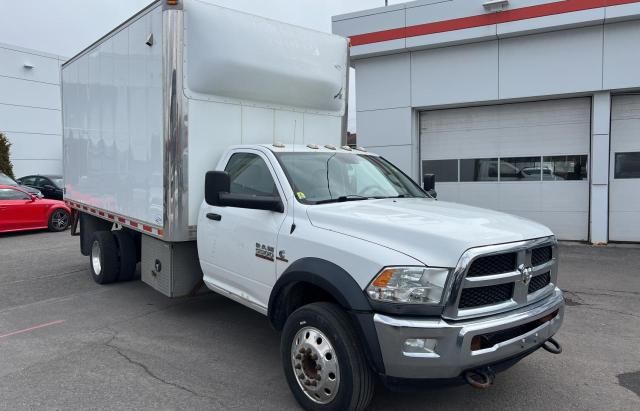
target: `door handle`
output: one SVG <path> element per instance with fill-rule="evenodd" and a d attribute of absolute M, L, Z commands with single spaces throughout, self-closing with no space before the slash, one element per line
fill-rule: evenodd
<path fill-rule="evenodd" d="M 208 219 L 216 221 L 221 221 L 222 217 L 221 215 L 214 213 L 207 213 L 206 216 Z"/>

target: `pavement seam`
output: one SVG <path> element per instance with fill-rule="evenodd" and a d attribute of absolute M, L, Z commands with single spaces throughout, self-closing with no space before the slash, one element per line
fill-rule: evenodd
<path fill-rule="evenodd" d="M 166 380 L 153 372 L 148 366 L 143 363 L 132 358 L 123 352 L 121 348 L 117 346 L 113 343 L 116 338 L 118 333 L 113 330 L 108 330 L 114 333 L 109 340 L 102 344 L 110 348 L 132 365 L 138 366 L 141 369 L 151 378 L 163 384 L 171 386 L 191 394 L 200 398 L 211 400 L 218 402 L 216 398 L 199 393 L 187 387 L 177 383 Z"/>

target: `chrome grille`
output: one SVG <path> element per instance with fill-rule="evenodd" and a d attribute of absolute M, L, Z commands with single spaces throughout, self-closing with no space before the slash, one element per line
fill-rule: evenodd
<path fill-rule="evenodd" d="M 553 287 L 546 287 L 557 282 L 556 243 L 554 236 L 520 242 L 473 248 L 464 253 L 453 275 L 452 285 L 446 297 L 447 303 L 444 312 L 444 317 L 450 319 L 460 319 L 478 317 L 511 310 L 541 300 L 553 292 Z"/>

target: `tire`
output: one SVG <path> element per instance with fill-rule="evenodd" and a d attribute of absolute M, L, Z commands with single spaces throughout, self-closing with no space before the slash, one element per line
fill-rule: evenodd
<path fill-rule="evenodd" d="M 328 411 L 339 410 L 365 410 L 372 398 L 374 389 L 374 375 L 369 367 L 352 324 L 346 312 L 336 304 L 320 302 L 303 306 L 291 314 L 286 321 L 281 338 L 281 352 L 283 368 L 287 382 L 295 398 L 304 409 Z"/>
<path fill-rule="evenodd" d="M 96 231 L 93 236 L 89 258 L 91 275 L 96 283 L 101 284 L 106 284 L 114 282 L 118 279 L 120 264 L 119 266 L 118 250 L 115 238 L 111 231 Z"/>
<path fill-rule="evenodd" d="M 128 232 L 121 230 L 112 231 L 118 248 L 119 264 L 119 270 L 118 281 L 131 281 L 134 277 L 136 273 L 137 263 L 137 255 L 135 243 L 132 237 Z"/>
<path fill-rule="evenodd" d="M 70 217 L 70 213 L 63 209 L 55 209 L 51 214 L 49 218 L 48 225 L 48 229 L 54 232 L 58 232 L 66 230 L 69 226 L 71 221 Z"/>

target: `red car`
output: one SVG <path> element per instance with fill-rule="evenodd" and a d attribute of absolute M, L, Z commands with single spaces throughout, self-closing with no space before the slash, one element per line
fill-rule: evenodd
<path fill-rule="evenodd" d="M 27 230 L 43 229 L 47 228 L 52 231 L 63 231 L 69 226 L 70 222 L 71 210 L 64 202 L 56 200 L 44 199 L 39 198 L 17 187 L 4 185 L 0 185 L 0 232 L 9 232 Z"/>

